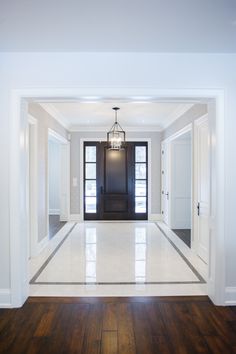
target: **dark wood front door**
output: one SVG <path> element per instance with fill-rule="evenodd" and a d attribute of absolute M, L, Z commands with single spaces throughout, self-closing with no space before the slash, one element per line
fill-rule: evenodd
<path fill-rule="evenodd" d="M 84 142 L 84 216 L 85 220 L 126 220 L 147 219 L 147 143 L 126 143 L 126 148 L 119 151 L 106 149 L 106 143 Z"/>
<path fill-rule="evenodd" d="M 131 145 L 128 144 L 126 148 L 122 150 L 110 150 L 106 148 L 106 143 L 101 143 L 100 176 L 101 193 L 100 198 L 100 219 L 111 220 L 124 220 L 132 218 L 132 196 L 133 192 L 132 185 L 132 170 L 130 162 L 131 160 Z"/>

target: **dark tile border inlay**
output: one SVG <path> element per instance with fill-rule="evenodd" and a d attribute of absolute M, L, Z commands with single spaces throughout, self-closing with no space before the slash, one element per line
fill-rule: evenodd
<path fill-rule="evenodd" d="M 187 259 L 177 247 L 170 239 L 165 233 L 160 226 L 156 223 L 154 223 L 164 236 L 169 242 L 177 252 L 199 280 L 200 281 L 182 281 L 164 282 L 166 281 L 158 282 L 41 282 L 36 281 L 37 279 L 57 252 L 68 237 L 71 233 L 77 224 L 76 222 L 68 232 L 52 253 L 36 273 L 29 283 L 32 285 L 87 285 L 85 286 L 94 285 L 149 285 L 172 284 L 197 284 L 206 283 L 202 277 Z"/>
<path fill-rule="evenodd" d="M 165 237 L 177 252 L 189 267 L 191 270 L 199 280 L 199 283 L 206 283 L 206 282 L 202 276 L 199 273 L 188 260 L 179 249 L 174 243 L 167 235 L 164 231 L 159 225 L 160 224 L 156 223 L 155 224 Z"/>
<path fill-rule="evenodd" d="M 55 255 L 65 241 L 71 233 L 77 224 L 76 222 L 70 229 L 62 240 L 57 246 L 55 249 L 43 264 L 30 281 L 30 284 L 39 284 L 36 281 L 36 280 L 40 275 L 46 267 L 51 260 Z"/>

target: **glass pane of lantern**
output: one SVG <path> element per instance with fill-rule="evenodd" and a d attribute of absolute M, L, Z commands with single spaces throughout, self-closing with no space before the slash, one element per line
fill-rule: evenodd
<path fill-rule="evenodd" d="M 124 141 L 124 134 L 121 132 L 113 132 L 109 133 L 109 138 L 108 138 L 110 143 L 110 147 L 111 149 L 115 149 L 119 150 L 121 148 L 122 144 Z"/>

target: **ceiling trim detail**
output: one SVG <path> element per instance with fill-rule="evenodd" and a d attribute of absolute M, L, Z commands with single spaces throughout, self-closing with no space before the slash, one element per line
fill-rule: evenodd
<path fill-rule="evenodd" d="M 69 131 L 74 132 L 92 132 L 90 131 L 97 132 L 105 132 L 109 130 L 111 128 L 107 126 L 93 127 L 95 126 L 86 126 L 74 125 L 76 126 L 71 126 L 69 129 Z M 128 132 L 143 132 L 141 131 L 150 132 L 161 132 L 163 129 L 159 126 L 135 126 L 129 127 L 131 126 L 126 126 L 122 125 L 123 129 Z"/>
<path fill-rule="evenodd" d="M 163 126 L 162 131 L 166 129 L 174 123 L 174 121 L 181 117 L 184 114 L 194 106 L 194 104 L 188 105 L 190 104 L 180 104 L 176 109 L 175 111 L 170 114 L 168 118 L 171 120 L 168 124 L 164 125 L 164 128 Z"/>
<path fill-rule="evenodd" d="M 50 115 L 60 124 L 66 129 L 69 130 L 69 125 L 65 120 L 64 116 L 55 108 L 53 104 L 49 103 L 39 103 L 42 108 Z"/>

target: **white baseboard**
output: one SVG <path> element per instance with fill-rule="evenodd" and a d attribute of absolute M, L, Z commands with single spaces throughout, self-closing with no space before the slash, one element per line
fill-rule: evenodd
<path fill-rule="evenodd" d="M 10 289 L 0 289 L 0 308 L 10 308 L 12 307 L 11 302 L 11 293 Z"/>
<path fill-rule="evenodd" d="M 38 241 L 37 248 L 37 255 L 39 255 L 45 248 L 48 244 L 50 239 L 49 240 L 49 235 L 46 235 L 39 243 Z"/>
<path fill-rule="evenodd" d="M 162 219 L 162 215 L 160 214 L 149 214 L 148 216 L 148 220 L 153 221 L 161 221 Z M 73 221 L 80 222 L 84 219 L 82 219 L 82 215 L 80 214 L 71 214 L 70 217 L 70 221 Z"/>
<path fill-rule="evenodd" d="M 67 219 L 69 218 L 67 217 L 62 216 L 61 218 L 60 216 L 60 222 L 66 222 L 71 221 Z"/>
<path fill-rule="evenodd" d="M 148 216 L 148 220 L 151 221 L 162 221 L 162 219 L 163 219 L 161 214 L 149 214 Z"/>
<path fill-rule="evenodd" d="M 49 209 L 49 215 L 60 215 L 60 209 Z"/>
<path fill-rule="evenodd" d="M 70 221 L 73 221 L 78 222 L 82 221 L 82 215 L 80 214 L 70 214 Z"/>
<path fill-rule="evenodd" d="M 230 306 L 236 305 L 236 287 L 226 287 L 225 294 L 225 305 Z"/>

